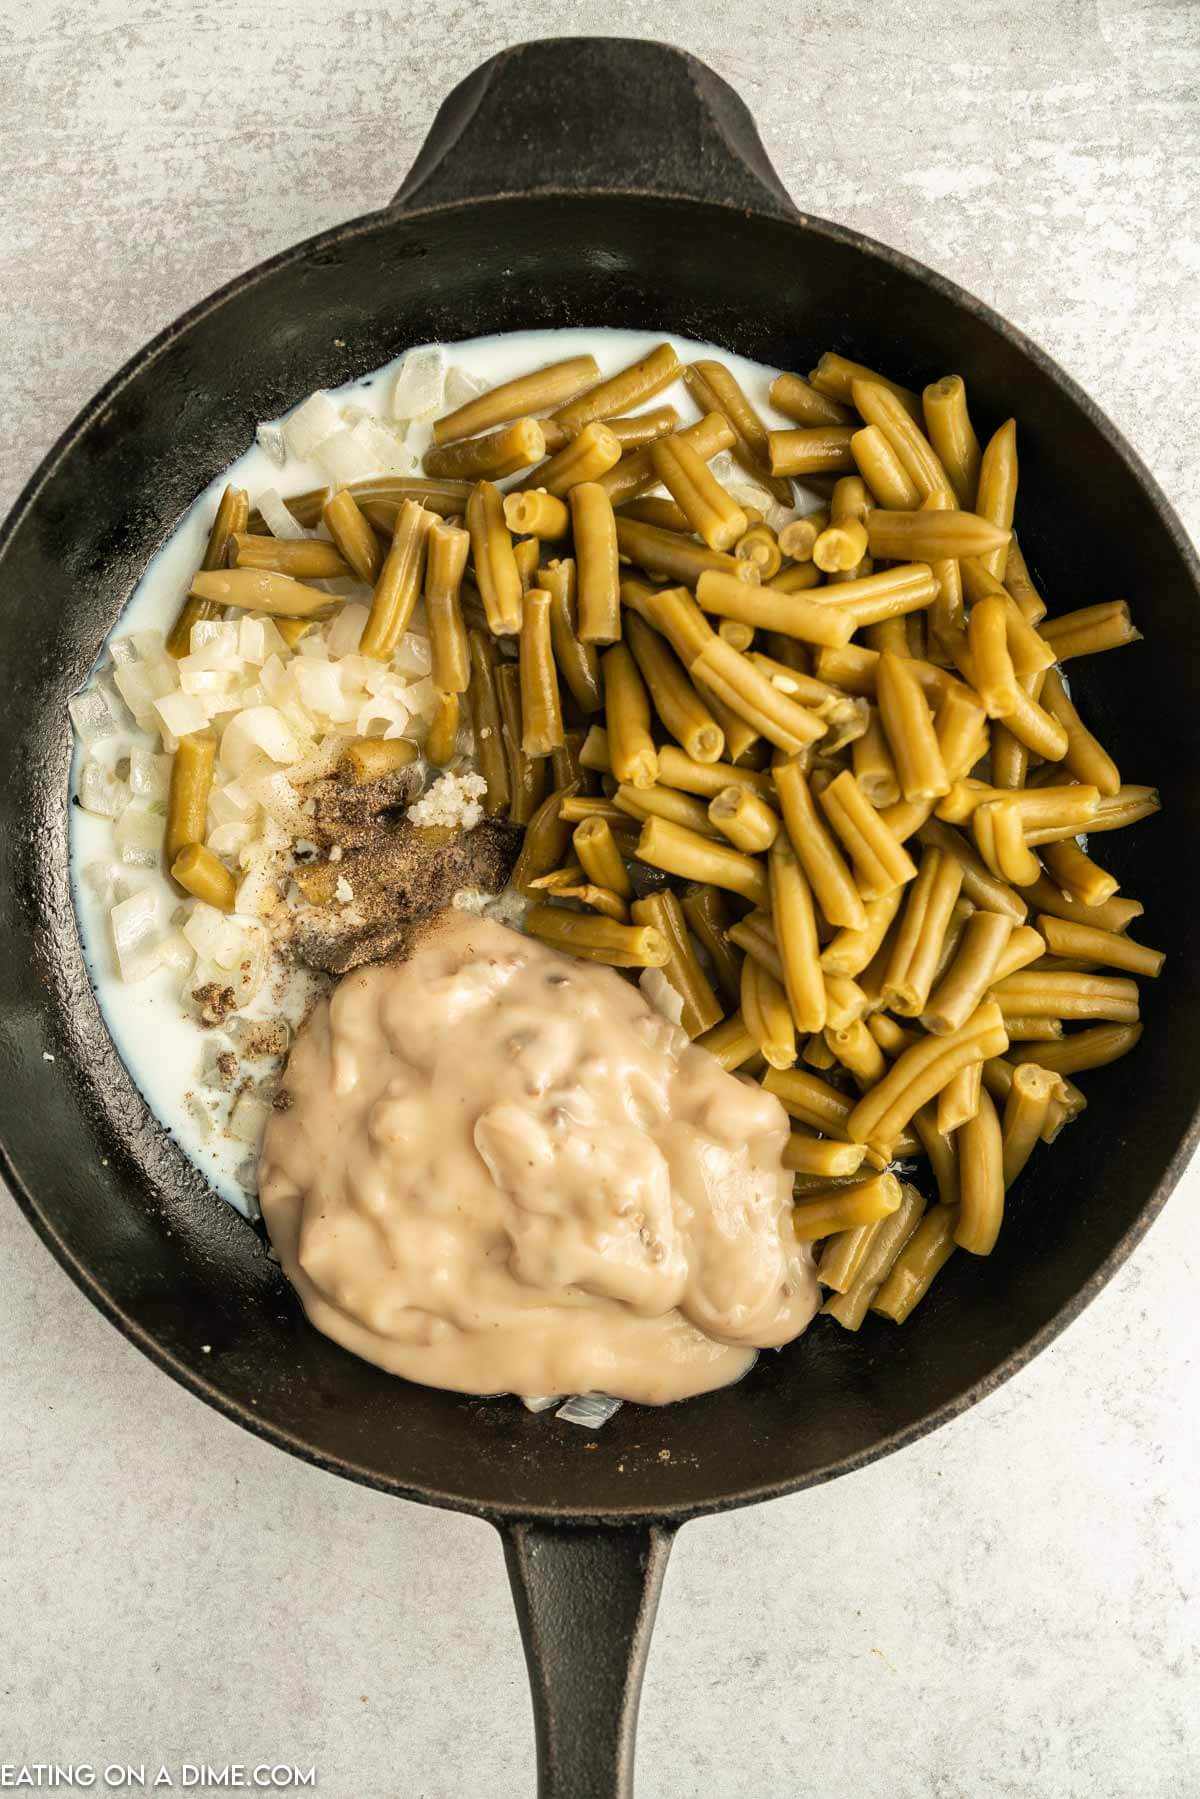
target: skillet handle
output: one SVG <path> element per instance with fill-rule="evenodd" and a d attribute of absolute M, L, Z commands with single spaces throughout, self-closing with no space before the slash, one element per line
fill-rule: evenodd
<path fill-rule="evenodd" d="M 792 217 L 795 210 L 764 150 L 751 114 L 735 91 L 700 60 L 669 45 L 646 40 L 570 37 L 517 44 L 484 62 L 445 98 L 414 164 L 392 204 L 399 209 L 546 191 L 630 191 L 693 198 Z"/>
<path fill-rule="evenodd" d="M 660 1592 L 674 1534 L 672 1527 L 573 1528 L 530 1521 L 501 1524 L 500 1530 L 529 1672 L 537 1742 L 538 1799 L 632 1799 L 635 1737 L 641 1685 Z"/>

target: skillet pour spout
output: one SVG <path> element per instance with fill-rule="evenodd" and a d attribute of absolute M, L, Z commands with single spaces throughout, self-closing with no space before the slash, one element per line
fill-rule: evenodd
<path fill-rule="evenodd" d="M 794 209 L 739 97 L 705 65 L 661 43 L 570 38 L 519 45 L 484 63 L 445 100 L 412 170 L 390 206 L 299 245 L 234 281 L 155 338 L 88 404 L 35 474 L 0 532 L 0 652 L 9 685 L 0 731 L 6 778 L 0 789 L 0 1062 L 0 1171 L 42 1238 L 94 1303 L 164 1370 L 240 1424 L 316 1465 L 399 1496 L 482 1515 L 501 1531 L 532 1681 L 542 1799 L 630 1799 L 638 1692 L 673 1532 L 690 1517 L 781 1495 L 846 1473 L 955 1417 L 1037 1353 L 1099 1291 L 1160 1209 L 1196 1145 L 1200 1056 L 1200 947 L 1190 906 L 1200 842 L 1200 568 L 1175 516 L 1143 465 L 1090 400 L 1015 328 L 941 277 L 863 237 Z M 1132 600 L 1146 640 L 1117 674 L 1096 657 L 1071 681 L 1120 764 L 1158 772 L 1172 828 L 1114 845 L 1113 873 L 1131 878 L 1171 972 L 1150 994 L 1137 1064 L 1097 1071 L 1050 1190 L 1036 1160 L 1013 1189 L 1002 1240 L 986 1262 L 960 1255 L 902 1332 L 871 1318 L 858 1336 L 815 1327 L 736 1386 L 660 1411 L 626 1405 L 596 1436 L 508 1399 L 476 1400 L 395 1380 L 311 1330 L 259 1236 L 215 1196 L 146 1107 L 107 1033 L 90 986 L 71 904 L 66 828 L 71 752 L 66 700 L 82 685 L 144 567 L 195 497 L 271 418 L 316 387 L 337 387 L 422 342 L 599 322 L 678 332 L 783 368 L 802 369 L 833 347 L 918 388 L 952 369 L 965 374 L 982 430 L 1019 416 L 1023 471 L 1017 518 L 1024 552 L 1059 608 L 1120 594 Z"/>

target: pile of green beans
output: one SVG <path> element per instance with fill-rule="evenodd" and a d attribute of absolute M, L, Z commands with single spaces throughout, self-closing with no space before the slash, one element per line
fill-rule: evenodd
<path fill-rule="evenodd" d="M 362 653 L 388 659 L 423 598 L 439 704 L 425 752 L 439 766 L 456 759 L 461 706 L 470 720 L 487 813 L 525 828 L 514 884 L 533 903 L 524 928 L 563 951 L 632 971 L 655 966 L 678 993 L 686 1035 L 777 1096 L 794 1123 L 784 1161 L 795 1177 L 797 1236 L 818 1245 L 829 1316 L 856 1330 L 870 1311 L 902 1323 L 956 1249 L 985 1256 L 998 1240 L 1007 1193 L 1040 1143 L 1050 1143 L 1087 1103 L 1071 1076 L 1126 1055 L 1141 1035 L 1137 979 L 1157 977 L 1164 957 L 1126 934 L 1143 910 L 1077 840 L 1137 823 L 1159 809 L 1155 789 L 1127 783 L 1070 699 L 1061 664 L 1138 641 L 1123 599 L 1048 618 L 1012 531 L 1019 476 L 1014 420 L 979 443 L 961 377 L 948 374 L 917 393 L 835 353 L 771 383 L 770 402 L 792 425 L 772 429 L 727 367 L 711 358 L 686 367 L 667 343 L 611 378 L 580 356 L 508 381 L 436 422 L 423 478 L 366 482 L 290 502 L 302 523 L 323 518 L 331 539 L 278 543 L 230 489 L 170 647 L 185 654 L 190 624 L 229 603 L 264 611 L 298 632 L 334 602 L 307 580 L 351 575 L 373 587 Z M 168 807 L 168 857 L 177 881 L 216 904 L 233 904 L 233 878 L 203 845 L 211 739 L 181 742 Z M 793 515 L 780 529 L 721 484 L 711 464 L 722 450 Z M 378 779 L 416 747 L 362 743 L 348 751 L 349 779 Z M 893 1170 L 906 1157 L 927 1165 L 934 1204 Z M 824 501 L 798 507 L 791 477 L 824 479 Z M 660 396 L 678 381 L 701 415 L 689 423 Z"/>

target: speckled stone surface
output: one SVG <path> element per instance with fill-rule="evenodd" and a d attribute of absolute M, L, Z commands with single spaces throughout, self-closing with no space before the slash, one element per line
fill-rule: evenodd
<path fill-rule="evenodd" d="M 898 245 L 984 296 L 1048 347 L 1128 432 L 1196 534 L 1200 507 L 1194 397 L 1200 377 L 1195 295 L 1200 266 L 1200 8 L 1141 0 L 970 0 L 953 10 L 926 0 L 607 4 L 461 4 L 127 0 L 0 2 L 0 130 L 6 175 L 0 222 L 0 338 L 5 363 L 0 508 L 85 399 L 151 332 L 259 257 L 384 200 L 410 163 L 439 99 L 471 66 L 516 37 L 570 30 L 668 37 L 704 57 L 746 95 L 782 180 L 801 204 Z M 1036 1364 L 969 1415 L 899 1456 L 822 1490 L 687 1528 L 676 1545 L 650 1664 L 639 1753 L 641 1799 L 1190 1799 L 1200 1788 L 1200 1461 L 1195 1394 L 1197 1264 L 1194 1172 L 1120 1277 Z M 385 1500 L 302 1466 L 237 1431 L 156 1373 L 76 1292 L 10 1205 L 0 1206 L 0 1762 L 315 1762 L 324 1799 L 519 1799 L 533 1792 L 532 1740 L 523 1666 L 497 1541 L 483 1524 Z"/>

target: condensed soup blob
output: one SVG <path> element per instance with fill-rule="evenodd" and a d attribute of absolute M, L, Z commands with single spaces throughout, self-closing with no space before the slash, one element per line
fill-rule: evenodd
<path fill-rule="evenodd" d="M 267 1125 L 260 1168 L 260 1200 L 272 1240 L 313 1324 L 352 1352 L 410 1380 L 473 1394 L 598 1392 L 654 1405 L 680 1399 L 739 1380 L 761 1348 L 782 1346 L 805 1330 L 819 1303 L 811 1252 L 791 1230 L 792 1178 L 781 1165 L 788 1119 L 776 1098 L 725 1071 L 612 969 L 580 963 L 489 920 L 451 911 L 433 922 L 402 962 L 354 970 L 315 1011 L 294 1045 L 284 1081 L 284 1106 Z"/>

